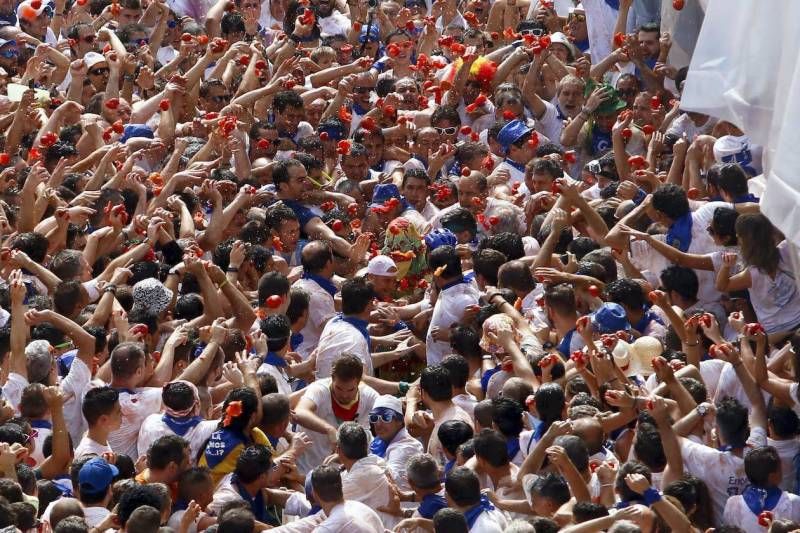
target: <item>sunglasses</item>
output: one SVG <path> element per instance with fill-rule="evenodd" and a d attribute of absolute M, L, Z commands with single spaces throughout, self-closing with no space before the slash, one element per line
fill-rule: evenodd
<path fill-rule="evenodd" d="M 454 135 L 457 131 L 458 127 L 451 127 L 445 128 L 435 127 L 434 129 L 441 135 Z"/>
<path fill-rule="evenodd" d="M 380 415 L 378 414 L 370 414 L 369 420 L 371 424 L 375 424 L 381 421 L 388 423 L 395 419 L 395 415 L 390 413 L 385 413 Z"/>
<path fill-rule="evenodd" d="M 211 100 L 217 103 L 227 102 L 231 99 L 231 95 L 227 94 L 223 94 L 225 95 L 221 95 L 211 96 L 210 99 Z"/>
<path fill-rule="evenodd" d="M 178 22 L 175 20 L 169 20 L 167 23 L 167 27 L 171 29 L 173 29 L 177 27 L 178 26 Z"/>
<path fill-rule="evenodd" d="M 110 73 L 110 69 L 106 67 L 102 68 L 96 69 L 91 69 L 88 71 L 90 75 L 100 76 L 103 75 L 107 75 Z"/>
<path fill-rule="evenodd" d="M 371 92 L 376 89 L 374 88 L 376 87 L 366 87 L 360 86 L 362 87 L 354 87 L 353 92 L 355 93 L 362 94 L 366 94 Z"/>
<path fill-rule="evenodd" d="M 533 35 L 539 37 L 544 33 L 543 29 L 539 28 L 535 28 L 531 29 L 525 29 L 518 32 L 522 35 Z"/>

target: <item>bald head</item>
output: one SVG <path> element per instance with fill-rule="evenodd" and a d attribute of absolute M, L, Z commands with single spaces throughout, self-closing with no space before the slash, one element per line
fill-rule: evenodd
<path fill-rule="evenodd" d="M 54 530 L 60 521 L 70 516 L 75 516 L 85 518 L 85 515 L 82 506 L 78 500 L 74 498 L 61 498 L 52 507 L 50 515 L 50 524 L 52 529 Z"/>
<path fill-rule="evenodd" d="M 527 397 L 533 394 L 533 386 L 521 378 L 517 377 L 511 377 L 503 384 L 502 391 L 502 396 L 516 401 L 521 405 L 525 405 Z"/>
<path fill-rule="evenodd" d="M 303 249 L 301 255 L 301 260 L 304 271 L 308 273 L 315 274 L 323 273 L 326 269 L 331 268 L 331 263 L 333 259 L 332 251 L 328 242 L 319 240 L 315 240 L 308 243 Z"/>
<path fill-rule="evenodd" d="M 573 434 L 581 438 L 585 443 L 588 449 L 590 455 L 596 454 L 602 450 L 604 438 L 604 432 L 601 424 L 599 420 L 593 417 L 586 417 L 572 421 L 573 430 Z"/>

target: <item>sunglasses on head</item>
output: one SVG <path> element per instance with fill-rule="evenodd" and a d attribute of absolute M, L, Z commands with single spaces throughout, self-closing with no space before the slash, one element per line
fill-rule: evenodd
<path fill-rule="evenodd" d="M 109 74 L 110 70 L 109 68 L 105 67 L 101 68 L 95 69 L 91 69 L 88 71 L 90 75 L 97 75 L 95 76 L 105 75 Z"/>
<path fill-rule="evenodd" d="M 458 128 L 454 127 L 450 127 L 446 128 L 435 127 L 434 129 L 440 134 L 443 135 L 454 135 L 456 132 Z"/>
<path fill-rule="evenodd" d="M 381 421 L 388 423 L 395 419 L 395 415 L 391 413 L 384 413 L 382 414 L 370 414 L 370 423 L 375 424 Z"/>

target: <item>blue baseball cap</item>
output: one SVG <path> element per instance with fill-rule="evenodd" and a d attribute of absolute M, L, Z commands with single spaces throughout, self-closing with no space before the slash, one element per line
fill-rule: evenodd
<path fill-rule="evenodd" d="M 429 252 L 434 250 L 439 247 L 447 245 L 455 247 L 458 243 L 457 239 L 454 233 L 447 229 L 438 229 L 432 231 L 425 235 L 424 240 L 427 248 Z"/>
<path fill-rule="evenodd" d="M 363 26 L 359 38 L 359 42 L 362 43 L 373 41 L 372 42 L 380 42 L 380 30 L 379 26 L 373 23 L 372 25 L 367 25 Z"/>
<path fill-rule="evenodd" d="M 124 132 L 120 139 L 123 144 L 129 139 L 137 137 L 142 137 L 152 139 L 154 138 L 154 134 L 151 128 L 144 124 L 128 124 L 124 126 Z"/>
<path fill-rule="evenodd" d="M 384 203 L 391 198 L 396 198 L 400 200 L 403 199 L 398 188 L 395 184 L 377 184 L 375 187 L 370 207 L 376 207 L 383 206 Z"/>
<path fill-rule="evenodd" d="M 504 151 L 508 151 L 511 145 L 523 138 L 525 136 L 530 134 L 533 130 L 520 120 L 512 120 L 502 127 L 498 134 L 497 139 L 498 143 L 503 147 Z"/>
<path fill-rule="evenodd" d="M 104 458 L 96 457 L 86 462 L 81 468 L 78 475 L 78 479 L 80 491 L 85 493 L 96 494 L 106 491 L 112 483 L 114 477 L 120 474 L 116 466 L 109 464 Z"/>
<path fill-rule="evenodd" d="M 338 141 L 343 139 L 346 137 L 345 132 L 343 127 L 331 122 L 319 124 L 318 133 L 327 133 L 330 140 Z"/>
<path fill-rule="evenodd" d="M 590 315 L 591 322 L 595 331 L 602 334 L 613 333 L 619 331 L 628 331 L 630 327 L 625 310 L 621 305 L 611 302 L 606 302 Z"/>

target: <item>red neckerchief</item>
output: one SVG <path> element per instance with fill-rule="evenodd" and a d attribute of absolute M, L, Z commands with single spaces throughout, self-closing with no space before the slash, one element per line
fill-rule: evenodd
<path fill-rule="evenodd" d="M 331 399 L 332 411 L 339 422 L 354 421 L 356 418 L 360 401 L 360 397 L 349 407 L 343 407 L 337 402 L 332 392 L 331 393 Z"/>

